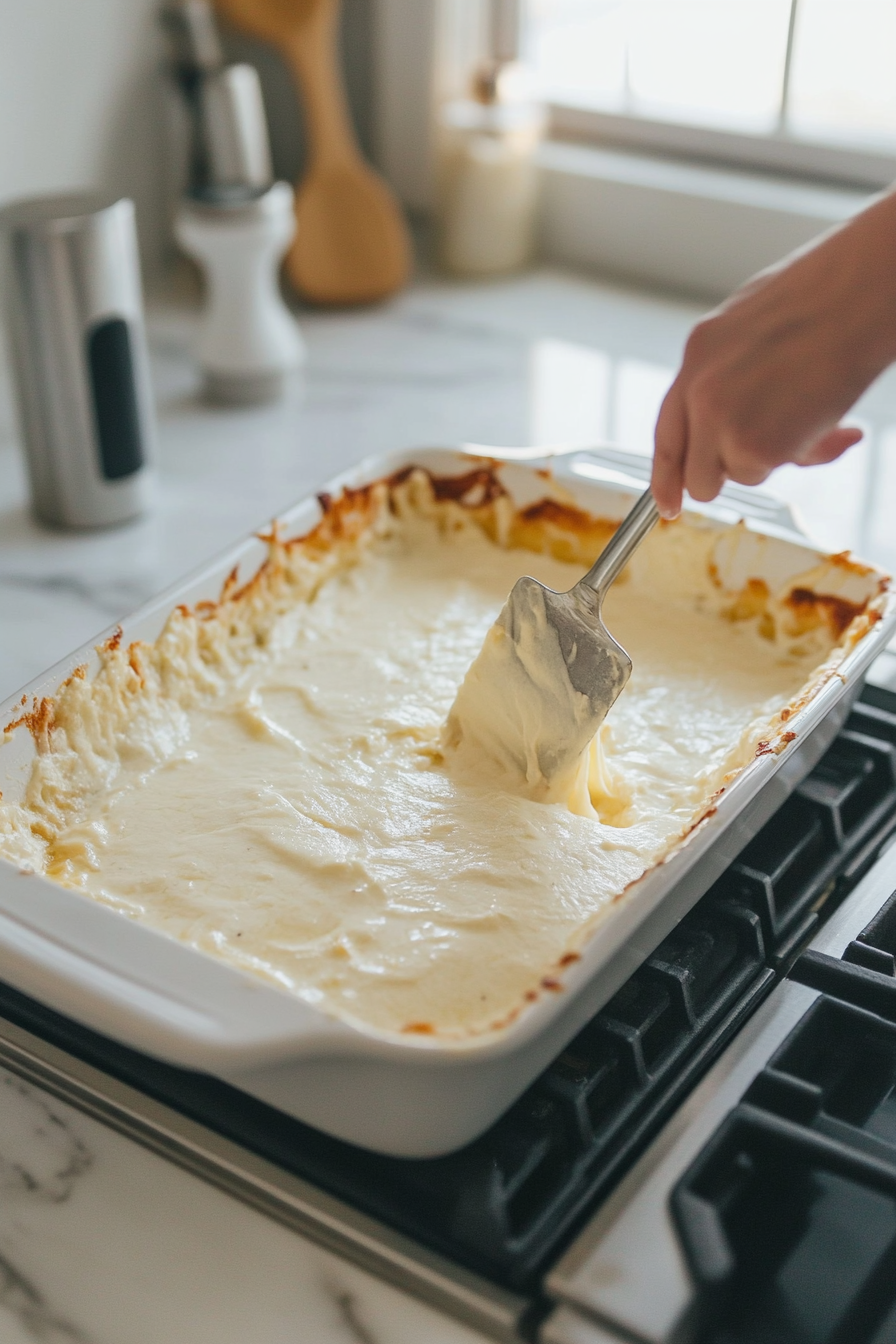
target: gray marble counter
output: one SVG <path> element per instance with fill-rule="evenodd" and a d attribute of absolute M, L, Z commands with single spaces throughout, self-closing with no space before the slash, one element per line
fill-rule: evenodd
<path fill-rule="evenodd" d="M 310 360 L 282 403 L 272 408 L 227 412 L 202 406 L 189 353 L 195 311 L 170 300 L 150 307 L 151 346 L 159 411 L 159 497 L 153 515 L 124 529 L 80 535 L 47 532 L 31 520 L 7 388 L 0 390 L 0 698 L 306 492 L 367 453 L 417 445 L 471 441 L 501 444 L 613 441 L 649 453 L 653 419 L 698 309 L 553 273 L 540 273 L 487 286 L 422 283 L 387 307 L 348 314 L 305 314 L 302 319 Z M 195 1344 L 472 1344 L 477 1336 L 302 1240 L 298 1236 L 35 1088 L 0 1070 L 0 1343 Z M 883 563 L 896 564 L 896 376 L 891 370 L 863 400 L 858 412 L 869 430 L 867 443 L 830 469 L 780 472 L 771 487 L 802 508 L 808 529 L 830 548 L 852 547 Z"/>

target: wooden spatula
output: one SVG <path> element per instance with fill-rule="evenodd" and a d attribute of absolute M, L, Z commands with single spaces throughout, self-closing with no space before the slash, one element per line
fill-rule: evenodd
<path fill-rule="evenodd" d="M 349 118 L 346 99 L 336 57 L 339 0 L 213 0 L 219 12 L 240 29 L 278 46 L 296 79 L 307 114 L 309 160 L 306 174 L 296 190 L 297 233 L 286 259 L 286 275 L 301 294 L 313 302 L 333 304 L 364 303 L 387 296 L 403 285 L 411 268 L 408 232 L 399 208 L 386 183 L 363 161 Z"/>

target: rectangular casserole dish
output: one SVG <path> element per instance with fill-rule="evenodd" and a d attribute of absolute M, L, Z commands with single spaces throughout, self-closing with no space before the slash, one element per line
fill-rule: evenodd
<path fill-rule="evenodd" d="M 781 749 L 756 755 L 720 797 L 715 807 L 665 861 L 645 873 L 604 914 L 578 960 L 565 970 L 561 992 L 543 995 L 500 1031 L 459 1042 L 411 1035 L 397 1040 L 325 1015 L 301 1000 L 51 881 L 0 859 L 0 976 L 13 986 L 111 1038 L 176 1064 L 210 1073 L 319 1128 L 356 1144 L 401 1156 L 436 1156 L 469 1142 L 503 1112 L 679 921 L 818 760 L 841 727 L 872 660 L 883 648 L 896 626 L 896 602 L 891 592 L 883 599 L 881 616 L 856 642 L 837 671 L 793 714 Z M 242 581 L 252 576 L 267 554 L 265 544 L 253 536 L 122 623 L 123 639 L 154 640 L 174 605 L 215 600 L 235 566 Z M 818 563 L 821 554 L 793 530 L 765 521 L 734 531 L 730 563 L 742 576 L 764 578 L 773 589 Z M 640 486 L 627 474 L 580 455 L 554 463 L 553 470 L 583 509 L 603 518 L 621 518 Z M 438 477 L 469 471 L 470 454 L 434 448 L 368 460 L 325 487 L 328 494 L 364 486 L 416 463 Z M 8 802 L 20 796 L 33 759 L 33 737 L 19 730 L 0 747 L 0 788 Z M 537 463 L 502 466 L 501 478 L 517 504 L 527 504 L 545 492 Z M 91 648 L 79 650 L 25 689 L 25 698 L 50 696 L 77 665 L 97 665 Z M 309 498 L 285 513 L 279 521 L 284 536 L 303 535 L 319 520 L 320 504 Z M 17 718 L 22 692 L 0 707 L 3 724 Z M 737 517 L 725 503 L 707 511 L 716 522 L 731 524 Z"/>

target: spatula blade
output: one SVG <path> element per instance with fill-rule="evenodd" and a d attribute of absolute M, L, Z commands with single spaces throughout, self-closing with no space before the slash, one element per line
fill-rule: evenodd
<path fill-rule="evenodd" d="M 567 802 L 571 810 L 589 813 L 586 754 L 599 728 L 632 674 L 632 660 L 602 623 L 601 607 L 607 590 L 660 516 L 649 489 L 639 498 L 587 574 L 568 592 L 555 592 L 529 576 L 518 580 L 460 687 L 444 728 L 443 743 L 481 765 L 482 760 L 494 762 L 517 790 L 534 799 Z"/>
<path fill-rule="evenodd" d="M 601 620 L 599 595 L 579 585 L 567 592 L 556 592 L 527 576 L 516 583 L 498 620 L 511 642 L 522 671 L 530 683 L 532 695 L 550 699 L 555 721 L 552 738 L 539 743 L 539 765 L 546 780 L 562 775 L 578 761 L 628 681 L 632 670 L 632 661 L 620 644 L 609 634 Z"/>

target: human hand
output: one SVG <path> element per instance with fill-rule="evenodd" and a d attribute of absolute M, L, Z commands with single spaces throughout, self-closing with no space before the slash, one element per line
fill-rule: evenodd
<path fill-rule="evenodd" d="M 861 430 L 839 422 L 880 371 L 896 357 L 896 194 L 883 198 L 817 244 L 752 279 L 694 328 L 687 343 L 682 366 L 662 405 L 656 428 L 652 488 L 662 515 L 673 518 L 680 510 L 683 488 L 697 501 L 713 500 L 727 479 L 756 486 L 785 461 L 807 466 L 833 461 L 861 438 Z"/>

